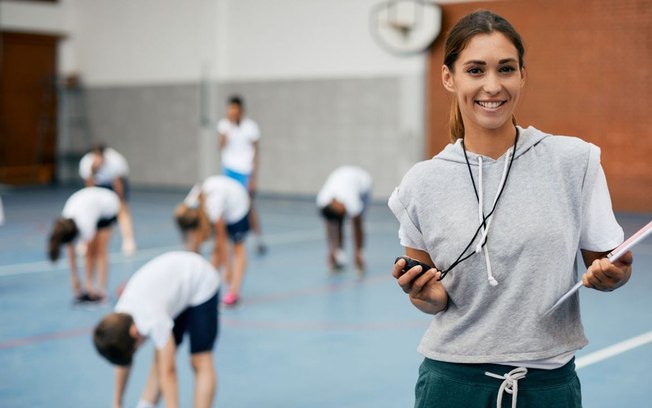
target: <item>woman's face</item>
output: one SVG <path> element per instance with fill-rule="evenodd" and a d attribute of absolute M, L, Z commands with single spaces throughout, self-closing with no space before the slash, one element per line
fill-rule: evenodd
<path fill-rule="evenodd" d="M 442 78 L 445 88 L 454 93 L 458 103 L 466 131 L 492 131 L 501 130 L 512 126 L 511 118 L 519 97 L 520 91 L 525 81 L 525 71 L 519 68 L 519 62 L 517 49 L 507 37 L 498 31 L 490 34 L 479 34 L 471 39 L 456 61 L 452 73 L 445 64 L 442 69 Z"/>

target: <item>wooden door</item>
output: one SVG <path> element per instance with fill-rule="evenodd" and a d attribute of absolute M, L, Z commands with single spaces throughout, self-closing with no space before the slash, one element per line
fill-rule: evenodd
<path fill-rule="evenodd" d="M 56 49 L 58 37 L 49 35 L 2 32 L 0 48 L 0 183 L 17 185 L 22 184 L 47 183 L 53 180 L 55 168 L 57 100 L 56 87 Z"/>

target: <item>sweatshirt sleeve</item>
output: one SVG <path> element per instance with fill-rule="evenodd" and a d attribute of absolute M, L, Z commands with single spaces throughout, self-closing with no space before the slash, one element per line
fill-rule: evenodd
<path fill-rule="evenodd" d="M 580 240 L 580 248 L 598 252 L 608 251 L 619 245 L 624 240 L 624 234 L 614 215 L 606 178 L 600 163 L 600 149 L 596 146 L 591 144 L 583 191 L 582 210 L 582 226 Z"/>
<path fill-rule="evenodd" d="M 400 242 L 402 246 L 425 251 L 427 250 L 423 236 L 419 228 L 417 223 L 414 222 L 414 215 L 409 212 L 404 203 L 404 188 L 400 186 L 394 190 L 389 199 L 388 204 L 390 209 L 399 222 L 400 223 L 398 234 Z"/>

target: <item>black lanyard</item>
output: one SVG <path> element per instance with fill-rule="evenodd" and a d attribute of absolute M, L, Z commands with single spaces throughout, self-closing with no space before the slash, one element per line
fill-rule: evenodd
<path fill-rule="evenodd" d="M 516 148 L 519 137 L 519 131 L 516 127 L 516 134 L 511 156 L 504 182 L 501 188 L 490 212 L 486 215 L 482 211 L 483 219 L 472 238 L 464 249 L 453 263 L 445 270 L 441 272 L 441 277 L 437 280 L 442 280 L 451 270 L 464 261 L 468 259 L 476 253 L 475 250 L 468 254 L 467 252 L 488 220 L 492 215 L 496 209 L 497 204 L 503 192 L 509 176 L 515 155 Z M 479 203 L 479 197 L 477 188 L 474 179 L 464 143 L 462 139 L 461 144 L 463 149 L 464 155 L 476 198 Z M 481 244 L 481 248 L 485 246 L 488 238 L 488 233 Z"/>

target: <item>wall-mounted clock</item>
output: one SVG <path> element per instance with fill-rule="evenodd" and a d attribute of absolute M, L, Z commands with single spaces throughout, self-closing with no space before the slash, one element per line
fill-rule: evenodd
<path fill-rule="evenodd" d="M 370 30 L 373 36 L 380 46 L 395 54 L 402 55 L 411 55 L 425 51 L 437 37 L 441 30 L 442 11 L 440 7 L 431 1 L 421 0 L 388 0 L 373 6 L 370 16 Z"/>

